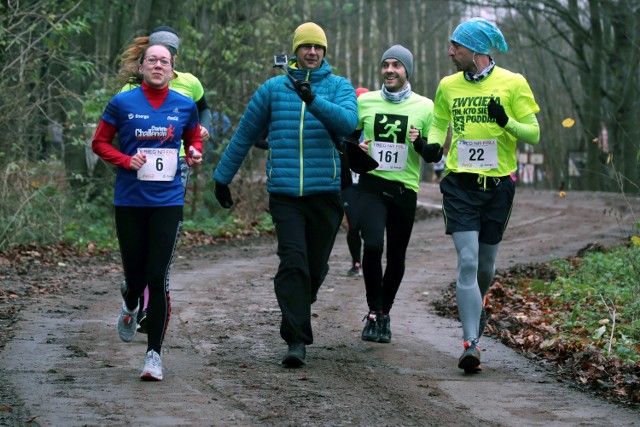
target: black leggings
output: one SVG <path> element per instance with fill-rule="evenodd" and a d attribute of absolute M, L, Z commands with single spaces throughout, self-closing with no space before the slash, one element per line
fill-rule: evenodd
<path fill-rule="evenodd" d="M 351 256 L 352 268 L 357 263 L 361 263 L 361 254 L 362 244 L 358 219 L 357 201 L 358 197 L 358 190 L 357 185 L 353 185 L 344 189 L 342 192 L 343 205 L 347 221 L 347 234 L 346 238 L 348 247 Z"/>
<path fill-rule="evenodd" d="M 405 259 L 415 217 L 417 201 L 417 193 L 404 187 L 401 183 L 383 179 L 367 174 L 360 176 L 359 189 L 358 210 L 360 214 L 358 219 L 364 243 L 363 260 L 363 276 L 365 281 L 367 302 L 370 311 L 389 313 L 391 309 L 405 272 Z M 382 267 L 382 256 L 384 251 L 385 229 L 387 242 L 386 257 L 386 266 L 383 276 Z"/>
<path fill-rule="evenodd" d="M 147 320 L 148 340 L 148 350 L 154 350 L 160 354 L 171 312 L 169 293 L 169 279 L 173 256 L 182 224 L 183 214 L 183 206 L 168 206 L 166 207 L 115 207 L 116 226 L 125 277 L 128 285 L 128 292 L 125 296 L 125 303 L 129 309 L 134 309 L 146 286 L 149 288 L 149 296 Z"/>

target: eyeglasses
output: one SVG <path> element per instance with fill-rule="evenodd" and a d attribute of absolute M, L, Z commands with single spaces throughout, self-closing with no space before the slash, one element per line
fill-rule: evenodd
<path fill-rule="evenodd" d="M 324 46 L 316 44 L 302 44 L 298 47 L 306 50 L 310 50 L 313 48 L 316 50 L 320 50 L 320 49 L 324 50 L 325 48 Z"/>
<path fill-rule="evenodd" d="M 147 63 L 151 65 L 155 65 L 158 62 L 160 62 L 161 66 L 166 67 L 170 66 L 172 63 L 172 61 L 166 57 L 158 58 L 154 56 L 149 56 L 151 57 L 145 57 L 144 59 Z"/>

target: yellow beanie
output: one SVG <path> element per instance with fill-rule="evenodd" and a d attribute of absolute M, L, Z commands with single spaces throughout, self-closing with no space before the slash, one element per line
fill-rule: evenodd
<path fill-rule="evenodd" d="M 314 44 L 324 46 L 326 55 L 327 41 L 326 36 L 322 28 L 316 24 L 311 22 L 303 23 L 294 31 L 293 46 L 293 53 L 294 55 L 299 45 L 304 44 Z"/>

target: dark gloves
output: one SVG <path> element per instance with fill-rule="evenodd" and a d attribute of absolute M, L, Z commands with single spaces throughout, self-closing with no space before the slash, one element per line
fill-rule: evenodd
<path fill-rule="evenodd" d="M 312 91 L 310 83 L 308 81 L 298 80 L 293 81 L 295 91 L 298 95 L 302 101 L 309 105 L 314 101 L 315 97 Z"/>
<path fill-rule="evenodd" d="M 505 127 L 509 119 L 509 118 L 505 112 L 504 107 L 496 102 L 492 97 L 487 107 L 488 113 L 489 118 L 495 119 L 496 123 L 501 127 Z"/>
<path fill-rule="evenodd" d="M 414 150 L 421 155 L 425 162 L 431 163 L 435 163 L 441 160 L 443 153 L 443 147 L 436 143 L 429 144 L 424 138 L 418 137 L 413 143 Z"/>
<path fill-rule="evenodd" d="M 228 185 L 223 184 L 215 180 L 215 196 L 218 201 L 222 207 L 228 209 L 233 205 L 233 201 L 231 195 Z"/>

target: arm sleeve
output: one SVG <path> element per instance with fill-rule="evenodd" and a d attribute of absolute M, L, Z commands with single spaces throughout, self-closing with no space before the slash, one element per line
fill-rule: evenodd
<path fill-rule="evenodd" d="M 101 119 L 95 133 L 92 143 L 92 150 L 100 157 L 104 160 L 114 165 L 129 169 L 130 167 L 131 156 L 124 154 L 113 146 L 112 142 L 117 132 L 117 128 L 113 125 Z"/>
<path fill-rule="evenodd" d="M 447 137 L 448 129 L 448 121 L 434 117 L 430 128 L 428 134 L 428 143 L 436 143 L 440 145 L 440 146 L 444 146 Z"/>
<path fill-rule="evenodd" d="M 190 155 L 190 148 L 192 147 L 198 151 L 202 153 L 202 138 L 200 130 L 201 125 L 197 122 L 196 115 L 195 107 L 194 109 L 191 118 L 190 124 L 194 124 L 190 129 L 186 129 L 183 131 L 182 138 L 187 163 L 191 166 Z"/>
<path fill-rule="evenodd" d="M 200 130 L 200 126 L 195 126 L 191 129 L 183 131 L 183 143 L 185 151 L 185 157 L 188 165 L 191 166 L 191 161 L 190 148 L 192 147 L 201 153 L 202 153 L 202 139 Z"/>
<path fill-rule="evenodd" d="M 538 143 L 540 138 L 540 131 L 538 122 L 535 114 L 532 113 L 522 118 L 519 122 L 513 118 L 509 118 L 509 120 L 505 126 L 505 130 L 522 142 L 534 145 Z"/>
<path fill-rule="evenodd" d="M 211 133 L 212 118 L 212 114 L 204 96 L 199 99 L 196 103 L 199 115 L 200 125 L 205 128 Z"/>

